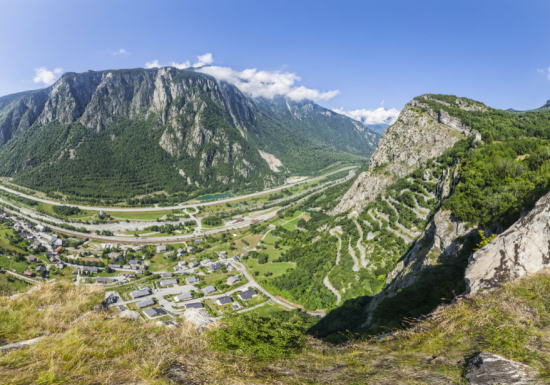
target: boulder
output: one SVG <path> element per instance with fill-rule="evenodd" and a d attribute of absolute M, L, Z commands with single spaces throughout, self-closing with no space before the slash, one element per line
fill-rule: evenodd
<path fill-rule="evenodd" d="M 202 328 L 207 326 L 214 322 L 214 319 L 210 315 L 205 309 L 189 308 L 191 309 L 187 309 L 183 315 L 183 318 L 193 324 L 198 328 Z"/>
<path fill-rule="evenodd" d="M 140 314 L 138 312 L 130 310 L 126 310 L 116 314 L 120 317 L 136 321 L 140 318 Z"/>
<path fill-rule="evenodd" d="M 470 258 L 465 277 L 468 292 L 473 294 L 481 290 L 492 290 L 507 281 L 512 281 L 523 276 L 533 274 L 546 267 L 550 266 L 550 193 L 540 199 L 532 210 L 526 215 L 484 247 L 473 254 Z"/>
<path fill-rule="evenodd" d="M 496 384 L 501 385 L 506 384 L 515 385 L 532 384 L 536 375 L 536 371 L 529 366 L 513 361 L 508 360 L 500 356 L 490 353 L 481 353 L 469 360 L 465 375 L 470 384 L 475 385 L 489 385 Z"/>

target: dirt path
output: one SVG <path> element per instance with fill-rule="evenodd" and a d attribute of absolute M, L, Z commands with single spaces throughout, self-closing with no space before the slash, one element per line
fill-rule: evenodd
<path fill-rule="evenodd" d="M 406 235 L 391 228 L 391 226 L 388 226 L 388 230 L 393 233 L 397 236 L 401 237 L 407 244 L 412 242 L 413 241 L 406 236 Z M 382 214 L 380 214 L 375 208 L 375 213 L 379 216 L 383 218 L 389 223 L 389 218 L 386 218 L 386 216 Z"/>
<path fill-rule="evenodd" d="M 324 283 L 327 288 L 337 297 L 337 300 L 336 305 L 339 305 L 341 301 L 341 296 L 339 292 L 331 285 L 328 275 L 324 278 L 323 284 Z"/>
<path fill-rule="evenodd" d="M 398 218 L 398 220 L 396 223 L 400 230 L 404 232 L 404 233 L 412 238 L 416 238 L 416 237 L 420 236 L 420 233 L 414 233 L 401 224 L 399 222 L 400 215 L 398 210 L 397 210 L 395 206 L 392 205 L 392 202 L 396 202 L 390 196 L 388 200 L 384 196 L 383 199 L 389 204 L 392 209 L 394 209 L 397 214 Z"/>
<path fill-rule="evenodd" d="M 349 239 L 349 251 L 351 256 L 354 261 L 354 265 L 352 268 L 352 270 L 356 272 L 359 271 L 359 261 L 355 254 L 355 253 L 351 244 L 351 236 Z"/>
<path fill-rule="evenodd" d="M 354 221 L 357 227 L 360 234 L 360 237 L 357 243 L 357 246 L 360 251 L 361 255 L 361 265 L 365 268 L 367 267 L 368 263 L 366 259 L 366 251 L 364 247 L 362 246 L 361 242 L 363 239 L 364 234 L 362 229 L 358 222 L 354 219 L 353 221 Z"/>

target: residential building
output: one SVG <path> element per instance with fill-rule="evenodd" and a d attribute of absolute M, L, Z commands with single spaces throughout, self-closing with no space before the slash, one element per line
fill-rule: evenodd
<path fill-rule="evenodd" d="M 196 261 L 193 261 L 189 263 L 189 268 L 194 268 L 198 266 L 200 264 Z"/>
<path fill-rule="evenodd" d="M 45 232 L 46 230 L 46 228 L 44 226 L 40 225 L 36 225 L 35 228 L 38 232 Z"/>
<path fill-rule="evenodd" d="M 100 258 L 86 257 L 81 259 L 83 260 L 81 261 L 88 262 L 101 262 L 101 259 Z"/>
<path fill-rule="evenodd" d="M 96 280 L 97 283 L 106 284 L 115 282 L 113 278 L 105 277 L 98 277 Z"/>
<path fill-rule="evenodd" d="M 190 253 L 194 251 L 195 249 L 195 247 L 191 246 L 190 245 L 187 249 L 187 252 Z"/>
<path fill-rule="evenodd" d="M 229 264 L 227 266 L 227 271 L 230 272 L 236 270 L 236 269 L 233 265 Z"/>
<path fill-rule="evenodd" d="M 187 264 L 187 262 L 183 261 L 179 261 L 178 264 L 178 266 L 183 267 L 185 267 Z"/>
<path fill-rule="evenodd" d="M 189 303 L 184 305 L 184 306 L 186 309 L 195 308 L 204 308 L 204 304 L 201 302 L 197 302 L 199 303 Z"/>
<path fill-rule="evenodd" d="M 130 296 L 134 299 L 135 299 L 147 296 L 151 294 L 150 289 L 146 288 L 144 289 L 138 290 L 130 293 Z"/>
<path fill-rule="evenodd" d="M 155 301 L 152 299 L 146 299 L 140 302 L 136 303 L 136 306 L 141 309 L 146 307 L 151 306 L 155 304 Z"/>
<path fill-rule="evenodd" d="M 130 259 L 129 264 L 133 266 L 138 266 L 142 265 L 142 262 L 134 259 L 132 260 L 131 261 Z"/>
<path fill-rule="evenodd" d="M 117 268 L 121 268 L 121 265 L 119 264 L 108 264 L 109 267 L 114 269 Z"/>
<path fill-rule="evenodd" d="M 193 241 L 195 242 L 193 243 L 197 244 L 202 243 L 202 239 L 198 239 Z"/>
<path fill-rule="evenodd" d="M 231 297 L 227 296 L 223 296 L 225 297 L 221 297 L 215 300 L 216 304 L 220 305 L 220 306 L 232 303 L 234 301 Z"/>
<path fill-rule="evenodd" d="M 211 266 L 210 267 L 209 269 L 212 271 L 216 271 L 221 269 L 222 266 L 219 264 L 217 263 Z"/>
<path fill-rule="evenodd" d="M 213 286 L 208 286 L 202 289 L 202 290 L 205 295 L 208 295 L 213 293 L 217 291 L 217 289 Z"/>
<path fill-rule="evenodd" d="M 88 266 L 84 266 L 83 268 L 82 266 L 82 271 L 85 272 L 89 272 L 95 274 L 97 274 L 99 272 L 99 268 L 97 267 Z"/>
<path fill-rule="evenodd" d="M 121 268 L 126 269 L 132 269 L 132 266 L 128 265 L 123 265 L 123 267 Z"/>
<path fill-rule="evenodd" d="M 134 245 L 133 250 L 137 252 L 137 251 L 141 251 L 143 249 L 142 246 L 138 245 L 139 246 L 135 246 Z"/>
<path fill-rule="evenodd" d="M 60 262 L 55 265 L 58 269 L 63 269 L 65 266 L 63 262 Z"/>
<path fill-rule="evenodd" d="M 29 255 L 28 257 L 27 255 L 27 260 L 30 262 L 36 262 L 40 260 L 33 255 Z"/>
<path fill-rule="evenodd" d="M 56 246 L 62 246 L 63 244 L 63 240 L 61 238 L 57 238 L 59 239 L 55 240 L 56 241 L 52 243 Z"/>
<path fill-rule="evenodd" d="M 170 278 L 172 277 L 172 273 L 168 272 L 164 272 L 166 273 L 161 273 L 161 277 L 164 278 Z"/>
<path fill-rule="evenodd" d="M 170 279 L 168 280 L 164 280 L 160 282 L 160 285 L 163 287 L 175 285 L 176 285 L 177 287 L 178 283 L 177 279 Z"/>
<path fill-rule="evenodd" d="M 236 276 L 232 276 L 227 279 L 227 283 L 228 285 L 232 285 L 241 281 L 241 279 Z"/>
<path fill-rule="evenodd" d="M 167 251 L 167 247 L 164 245 L 159 245 L 157 246 L 156 247 L 156 253 L 159 253 Z"/>
<path fill-rule="evenodd" d="M 195 277 L 189 277 L 187 278 L 186 279 L 186 283 L 189 284 L 194 284 L 199 282 L 200 281 L 199 278 Z"/>
<path fill-rule="evenodd" d="M 121 254 L 117 252 L 114 252 L 110 254 L 110 259 L 116 262 L 117 261 L 120 259 L 121 255 Z"/>
<path fill-rule="evenodd" d="M 31 277 L 35 274 L 29 271 L 24 271 L 23 275 Z"/>
<path fill-rule="evenodd" d="M 248 300 L 258 295 L 258 292 L 256 290 L 252 289 L 249 289 L 245 291 L 238 294 L 237 294 L 240 299 L 243 300 Z"/>
<path fill-rule="evenodd" d="M 156 307 L 158 308 L 150 308 L 145 310 L 144 313 L 149 319 L 159 317 L 165 315 L 166 313 L 163 309 Z"/>
<path fill-rule="evenodd" d="M 200 264 L 201 266 L 205 266 L 210 263 L 211 263 L 211 260 L 210 259 L 206 259 L 201 261 L 200 260 Z"/>
<path fill-rule="evenodd" d="M 38 265 L 40 266 L 37 266 L 35 270 L 36 270 L 37 273 L 44 272 L 46 270 L 44 266 L 42 265 Z"/>
<path fill-rule="evenodd" d="M 176 302 L 189 300 L 193 298 L 194 298 L 193 294 L 189 292 L 185 292 L 180 295 L 176 296 L 175 299 Z"/>
<path fill-rule="evenodd" d="M 56 253 L 59 253 L 63 251 L 63 247 L 62 246 L 58 246 L 58 247 L 54 249 L 55 254 Z"/>

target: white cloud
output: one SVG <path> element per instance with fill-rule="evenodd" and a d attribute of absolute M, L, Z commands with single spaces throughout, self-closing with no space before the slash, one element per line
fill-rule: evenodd
<path fill-rule="evenodd" d="M 111 54 L 115 55 L 128 54 L 128 52 L 124 49 L 122 48 L 118 51 L 116 51 Z"/>
<path fill-rule="evenodd" d="M 386 124 L 391 125 L 396 121 L 400 111 L 394 108 L 388 109 L 381 107 L 378 108 L 369 110 L 365 109 L 360 109 L 352 111 L 344 111 L 343 108 L 337 109 L 332 110 L 336 112 L 350 117 L 351 118 L 359 121 L 366 125 L 371 125 Z"/>
<path fill-rule="evenodd" d="M 185 61 L 180 64 L 175 62 L 170 62 L 169 65 L 175 67 L 179 69 L 185 69 L 190 67 L 190 63 L 189 61 Z"/>
<path fill-rule="evenodd" d="M 219 80 L 223 80 L 233 84 L 238 87 L 241 91 L 255 97 L 259 97 L 272 98 L 277 95 L 281 95 L 296 101 L 307 99 L 315 101 L 322 100 L 328 100 L 340 94 L 337 90 L 325 92 L 296 85 L 295 83 L 302 79 L 294 73 L 275 71 L 260 71 L 256 69 L 247 69 L 243 71 L 236 71 L 229 67 L 209 66 L 215 61 L 211 53 L 206 54 L 197 56 L 197 60 L 192 66 L 198 71 L 212 76 Z M 191 68 L 189 60 L 182 63 L 170 62 L 169 65 L 180 69 Z M 161 67 L 157 59 L 146 63 L 145 68 L 156 68 Z"/>
<path fill-rule="evenodd" d="M 45 67 L 35 68 L 36 75 L 33 79 L 33 83 L 43 83 L 47 85 L 53 84 L 59 77 L 64 70 L 61 68 L 56 68 L 52 71 L 50 71 Z"/>
<path fill-rule="evenodd" d="M 198 61 L 192 66 L 194 67 L 202 67 L 202 66 L 211 64 L 214 61 L 211 53 L 205 53 L 207 54 L 197 56 Z"/>
<path fill-rule="evenodd" d="M 539 73 L 541 73 L 545 74 L 545 75 L 549 80 L 550 78 L 550 66 L 547 70 L 539 69 L 537 69 L 538 74 Z"/>
<path fill-rule="evenodd" d="M 148 62 L 145 64 L 145 68 L 149 69 L 152 68 L 160 68 L 161 66 L 158 61 L 159 60 L 154 60 L 150 62 Z"/>
<path fill-rule="evenodd" d="M 237 71 L 227 67 L 210 66 L 199 69 L 198 71 L 208 74 L 219 80 L 224 80 L 235 85 L 243 92 L 255 97 L 259 97 L 272 98 L 277 95 L 281 95 L 296 101 L 307 99 L 315 101 L 320 100 L 328 100 L 339 94 L 339 90 L 324 92 L 314 89 L 310 89 L 303 86 L 296 87 L 294 84 L 302 79 L 294 73 L 275 71 L 259 71 L 256 69 L 247 69 L 243 71 Z"/>

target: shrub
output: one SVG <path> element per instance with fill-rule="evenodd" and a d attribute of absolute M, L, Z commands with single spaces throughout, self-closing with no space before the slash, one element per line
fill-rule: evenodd
<path fill-rule="evenodd" d="M 232 315 L 226 318 L 226 326 L 209 332 L 210 347 L 214 350 L 221 351 L 232 351 L 239 355 L 247 355 L 259 360 L 266 360 L 289 357 L 303 349 L 306 338 L 304 334 L 305 328 L 301 319 L 297 315 L 286 321 L 270 317 L 266 317 L 251 313 L 246 313 L 239 315 Z"/>

